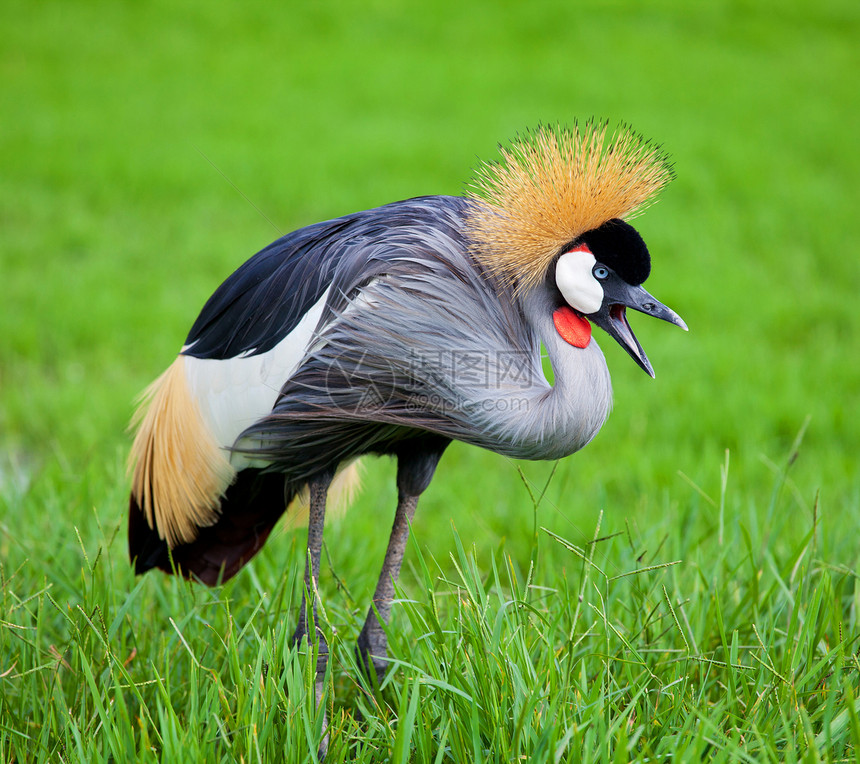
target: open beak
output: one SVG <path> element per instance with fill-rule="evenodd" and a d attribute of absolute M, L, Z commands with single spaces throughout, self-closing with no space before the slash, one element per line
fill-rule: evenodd
<path fill-rule="evenodd" d="M 619 343 L 637 363 L 644 370 L 653 378 L 654 371 L 643 349 L 633 333 L 626 316 L 627 307 L 673 324 L 687 331 L 687 326 L 680 316 L 663 304 L 658 301 L 640 286 L 632 286 L 613 273 L 604 283 L 604 300 L 600 309 L 587 317 L 603 329 Z"/>

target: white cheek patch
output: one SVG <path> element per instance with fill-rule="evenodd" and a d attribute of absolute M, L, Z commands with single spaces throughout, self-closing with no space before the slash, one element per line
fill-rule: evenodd
<path fill-rule="evenodd" d="M 592 270 L 596 262 L 595 258 L 589 251 L 577 250 L 561 255 L 557 263 L 556 272 L 556 284 L 565 300 L 569 305 L 583 314 L 588 315 L 599 310 L 603 302 L 604 295 L 602 286 L 592 274 Z"/>

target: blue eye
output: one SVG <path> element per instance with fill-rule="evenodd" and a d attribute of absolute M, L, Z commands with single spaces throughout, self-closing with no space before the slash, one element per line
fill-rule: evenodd
<path fill-rule="evenodd" d="M 609 274 L 609 270 L 604 266 L 598 265 L 594 267 L 593 272 L 594 277 L 598 279 L 603 280 L 607 278 Z"/>

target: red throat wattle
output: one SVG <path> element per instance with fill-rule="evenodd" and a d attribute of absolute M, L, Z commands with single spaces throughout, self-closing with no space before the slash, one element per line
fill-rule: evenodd
<path fill-rule="evenodd" d="M 553 311 L 553 322 L 560 336 L 568 343 L 579 348 L 584 348 L 589 344 L 591 337 L 591 325 L 587 319 L 577 314 L 574 310 L 567 306 L 563 306 Z"/>

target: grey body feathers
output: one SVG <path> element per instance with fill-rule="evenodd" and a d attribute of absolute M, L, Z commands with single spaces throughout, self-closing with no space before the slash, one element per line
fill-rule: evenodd
<path fill-rule="evenodd" d="M 333 273 L 327 304 L 306 357 L 284 386 L 272 413 L 244 431 L 234 448 L 255 457 L 299 484 L 330 465 L 370 452 L 397 453 L 412 446 L 423 447 L 428 434 L 443 446 L 453 438 L 515 458 L 555 460 L 587 445 L 602 425 L 611 407 L 611 385 L 604 358 L 594 339 L 585 349 L 572 347 L 560 339 L 552 324 L 553 296 L 544 284 L 518 297 L 480 268 L 462 228 L 469 202 L 452 197 L 425 197 L 380 209 L 398 208 L 394 226 L 369 223 L 343 243 Z M 541 369 L 541 341 L 551 357 L 556 383 L 550 387 Z"/>

